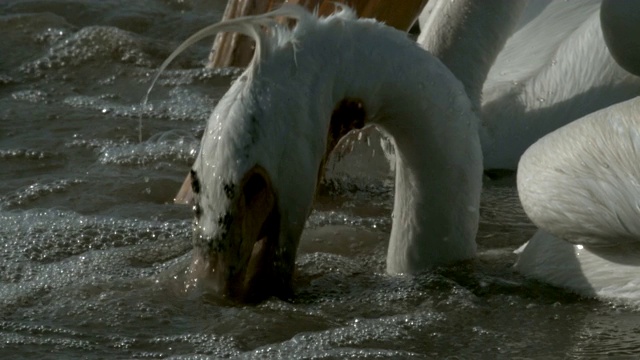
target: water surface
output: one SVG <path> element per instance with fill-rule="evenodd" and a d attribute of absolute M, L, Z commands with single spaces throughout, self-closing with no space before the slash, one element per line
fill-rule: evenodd
<path fill-rule="evenodd" d="M 191 290 L 183 276 L 191 255 L 191 210 L 171 202 L 196 154 L 206 118 L 239 70 L 202 70 L 210 45 L 206 41 L 184 54 L 162 78 L 147 108 L 139 105 L 155 69 L 183 38 L 220 18 L 226 1 L 141 0 L 137 1 L 11 0 L 0 4 L 0 148 L 0 358 L 130 358 L 435 359 L 458 358 L 489 359 L 635 357 L 640 351 L 640 314 L 632 308 L 578 297 L 565 291 L 525 279 L 513 271 L 514 251 L 536 231 L 519 206 L 513 175 L 486 181 L 482 204 L 478 260 L 413 276 L 389 276 L 383 272 L 393 195 L 392 181 L 377 148 L 361 145 L 355 154 L 329 169 L 330 179 L 322 190 L 299 247 L 295 296 L 288 301 L 272 299 L 256 306 L 227 305 Z M 375 169 L 355 167 L 374 155 Z"/>

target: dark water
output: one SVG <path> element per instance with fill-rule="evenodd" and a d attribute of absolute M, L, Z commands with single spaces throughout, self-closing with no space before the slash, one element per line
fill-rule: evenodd
<path fill-rule="evenodd" d="M 446 359 L 549 359 L 635 358 L 640 352 L 640 314 L 633 308 L 578 297 L 562 290 L 524 279 L 512 270 L 513 251 L 535 232 L 519 207 L 513 176 L 486 183 L 479 237 L 479 257 L 476 261 L 415 276 L 389 276 L 383 273 L 393 194 L 389 174 L 379 162 L 375 169 L 353 168 L 348 158 L 330 170 L 330 180 L 321 193 L 300 245 L 295 297 L 289 302 L 273 299 L 255 307 L 221 304 L 193 291 L 182 277 L 190 259 L 191 212 L 188 208 L 170 203 L 195 156 L 207 116 L 238 70 L 207 71 L 202 69 L 210 43 L 204 43 L 187 52 L 162 78 L 147 108 L 139 106 L 154 70 L 180 41 L 196 30 L 220 18 L 225 1 L 140 0 L 136 1 L 13 0 L 0 2 L 0 302 L 0 358 L 143 358 Z M 361 145 L 357 164 L 364 164 L 375 148 Z M 138 142 L 138 123 L 142 119 L 142 142 Z"/>

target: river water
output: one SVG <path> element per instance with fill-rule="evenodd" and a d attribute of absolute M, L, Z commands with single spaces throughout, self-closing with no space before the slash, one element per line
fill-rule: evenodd
<path fill-rule="evenodd" d="M 536 230 L 519 207 L 513 174 L 485 182 L 477 260 L 415 276 L 389 276 L 383 273 L 393 194 L 391 178 L 374 147 L 362 146 L 337 165 L 333 164 L 301 241 L 294 297 L 288 301 L 274 299 L 252 306 L 225 304 L 188 290 L 183 275 L 189 263 L 191 247 L 191 209 L 171 203 L 194 158 L 207 116 L 239 70 L 202 70 L 210 43 L 199 44 L 182 56 L 162 78 L 145 109 L 139 105 L 155 69 L 183 38 L 220 18 L 226 1 L 164 0 L 6 0 L 0 3 L 0 228 L 0 359 L 142 358 L 423 359 L 551 359 L 635 358 L 640 352 L 640 313 L 632 307 L 578 297 L 565 291 L 523 278 L 512 270 L 513 252 Z M 372 169 L 355 167 L 373 156 L 379 163 Z"/>

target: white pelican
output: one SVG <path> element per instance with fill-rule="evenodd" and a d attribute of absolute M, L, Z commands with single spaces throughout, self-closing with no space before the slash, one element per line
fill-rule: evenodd
<path fill-rule="evenodd" d="M 324 162 L 338 139 L 352 129 L 375 124 L 392 138 L 396 149 L 396 191 L 386 270 L 391 273 L 414 273 L 429 267 L 474 257 L 483 167 L 478 130 L 479 123 L 463 86 L 443 64 L 408 38 L 406 34 L 372 20 L 357 19 L 351 10 L 342 7 L 335 15 L 320 19 L 299 7 L 287 6 L 267 14 L 227 21 L 203 29 L 184 42 L 162 65 L 160 71 L 178 54 L 194 42 L 220 31 L 239 31 L 256 40 L 256 52 L 251 64 L 218 103 L 207 124 L 199 154 L 191 170 L 191 185 L 194 196 L 195 225 L 193 275 L 213 286 L 213 290 L 232 298 L 250 300 L 273 294 L 286 295 L 290 285 L 298 242 L 311 207 Z M 276 15 L 297 20 L 293 30 L 274 24 Z"/>
<path fill-rule="evenodd" d="M 623 17 L 619 15 L 633 14 L 638 7 L 636 0 L 605 1 L 603 16 L 600 16 L 600 0 L 563 1 L 535 1 L 509 0 L 486 2 L 467 0 L 431 0 L 421 15 L 423 30 L 417 40 L 429 51 L 442 60 L 465 86 L 482 122 L 481 137 L 485 169 L 515 169 L 522 153 L 540 137 L 587 114 L 611 105 L 640 95 L 640 78 L 618 66 L 605 45 L 603 34 L 617 32 L 618 36 L 607 36 L 621 53 L 635 51 L 635 56 L 621 55 L 637 65 L 640 58 L 640 47 L 631 44 L 639 38 L 630 34 L 638 33 L 639 22 L 631 16 Z"/>
<path fill-rule="evenodd" d="M 519 163 L 517 179 L 519 196 L 526 213 L 541 230 L 521 249 L 516 269 L 525 275 L 572 290 L 583 295 L 628 300 L 640 303 L 640 210 L 640 97 L 598 111 L 563 127 L 542 138 L 527 150 Z"/>
<path fill-rule="evenodd" d="M 640 156 L 640 96 L 600 110 L 563 127 L 542 138 L 529 148 L 521 158 L 518 169 L 518 191 L 523 206 L 527 214 L 540 229 L 530 241 L 518 250 L 520 256 L 515 268 L 523 274 L 555 285 L 570 289 L 580 294 L 640 303 Z M 640 3 L 636 1 L 606 0 L 602 3 L 601 20 L 607 46 L 617 62 L 629 72 L 640 74 L 640 51 L 638 37 L 630 35 L 640 33 Z"/>
<path fill-rule="evenodd" d="M 512 167 L 526 148 L 541 136 L 565 124 L 569 124 L 539 140 L 523 154 L 518 167 L 518 190 L 525 212 L 541 230 L 519 251 L 519 258 L 515 268 L 525 275 L 586 295 L 640 301 L 640 186 L 640 97 L 640 78 L 632 74 L 640 73 L 640 48 L 636 34 L 640 33 L 640 1 L 631 1 L 529 2 L 524 9 L 522 1 L 493 2 L 488 4 L 470 1 L 436 1 L 428 5 L 424 29 L 418 41 L 440 58 L 463 83 L 482 119 L 481 138 L 486 168 Z M 520 19 L 517 28 L 501 52 L 497 54 L 514 25 L 512 19 Z"/>

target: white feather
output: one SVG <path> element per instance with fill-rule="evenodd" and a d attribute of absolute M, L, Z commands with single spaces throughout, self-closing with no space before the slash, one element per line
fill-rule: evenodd
<path fill-rule="evenodd" d="M 640 92 L 640 79 L 621 68 L 610 54 L 603 37 L 603 27 L 621 62 L 633 65 L 639 51 L 634 47 L 637 37 L 629 35 L 640 25 L 637 1 L 606 1 L 609 11 L 600 17 L 600 0 L 568 1 L 529 1 L 526 8 L 519 8 L 520 2 L 505 0 L 481 5 L 472 1 L 454 1 L 437 0 L 430 3 L 422 17 L 425 32 L 418 38 L 425 47 L 441 57 L 463 83 L 475 104 L 481 104 L 481 136 L 485 168 L 513 168 L 523 154 L 518 169 L 518 190 L 525 212 L 541 230 L 520 250 L 516 270 L 539 280 L 570 289 L 584 295 L 631 299 L 640 303 L 640 167 Z M 482 100 L 478 89 L 483 81 Z M 508 40 L 505 35 L 516 29 Z M 509 22 L 519 18 L 515 26 Z"/>
<path fill-rule="evenodd" d="M 488 4 L 463 0 L 457 1 L 435 0 L 424 10 L 422 18 L 425 31 L 419 37 L 420 44 L 440 58 L 464 84 L 482 119 L 481 137 L 485 169 L 515 169 L 522 153 L 540 137 L 591 112 L 640 95 L 640 79 L 621 68 L 609 53 L 603 38 L 599 13 L 601 0 L 565 1 L 529 1 L 523 9 L 524 1 L 504 0 Z M 634 27 L 617 30 L 620 38 L 628 38 Z M 615 6 L 625 8 L 624 4 L 612 0 Z M 633 22 L 633 8 L 628 13 Z"/>
<path fill-rule="evenodd" d="M 598 111 L 563 127 L 539 140 L 525 152 L 518 167 L 518 191 L 523 206 L 528 216 L 542 230 L 531 239 L 520 255 L 516 268 L 526 275 L 588 295 L 629 299 L 640 302 L 640 166 L 640 97 Z"/>

